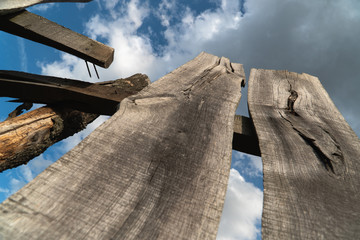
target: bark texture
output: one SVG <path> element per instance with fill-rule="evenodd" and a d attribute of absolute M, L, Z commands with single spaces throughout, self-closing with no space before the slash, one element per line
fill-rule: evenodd
<path fill-rule="evenodd" d="M 248 100 L 249 108 L 259 140 L 264 172 L 264 204 L 262 222 L 262 239 L 357 239 L 360 235 L 360 207 L 359 203 L 360 195 L 360 141 L 333 103 L 317 78 L 306 74 L 300 74 L 284 71 L 252 69 L 249 82 L 249 95 Z"/>
<path fill-rule="evenodd" d="M 243 65 L 230 63 L 228 59 L 202 53 L 198 57 L 160 79 L 136 95 L 130 97 L 121 102 L 119 111 L 77 146 L 52 165 L 26 186 L 0 205 L 0 236 L 12 239 L 210 239 L 215 239 L 223 205 L 231 162 L 231 149 L 235 111 L 240 99 L 241 83 L 244 79 Z"/>
<path fill-rule="evenodd" d="M 26 163 L 33 158 L 39 155 L 52 145 L 84 129 L 90 123 L 98 117 L 106 108 L 115 110 L 122 98 L 138 92 L 150 83 L 148 76 L 141 74 L 137 74 L 127 78 L 93 84 L 71 80 L 72 85 L 66 88 L 66 91 L 73 90 L 72 95 L 74 99 L 68 99 L 65 103 L 54 96 L 47 94 L 46 88 L 42 88 L 40 92 L 27 93 L 30 101 L 43 96 L 43 101 L 47 103 L 51 103 L 51 107 L 43 107 L 5 121 L 0 124 L 0 172 Z M 16 97 L 25 97 L 21 90 L 23 86 L 21 81 L 18 87 L 14 86 L 17 91 L 10 89 L 2 89 L 0 92 L 8 93 L 14 91 Z M 80 105 L 91 109 L 93 113 L 89 113 L 73 110 L 79 105 L 78 98 L 83 101 Z M 93 89 L 94 91 L 85 90 L 80 93 L 76 92 L 75 83 L 86 84 L 88 89 Z M 103 103 L 103 99 L 109 98 L 109 92 L 114 100 L 100 108 Z M 86 103 L 86 100 L 94 95 L 97 97 L 90 102 Z M 52 88 L 51 78 L 47 80 Z M 86 98 L 82 97 L 84 92 L 86 92 Z M 62 91 L 65 89 L 61 88 L 57 91 Z M 113 94 L 115 91 L 118 95 Z M 94 109 L 90 108 L 94 105 Z M 100 103 L 96 102 L 97 99 Z M 56 100 L 61 102 L 55 102 Z"/>

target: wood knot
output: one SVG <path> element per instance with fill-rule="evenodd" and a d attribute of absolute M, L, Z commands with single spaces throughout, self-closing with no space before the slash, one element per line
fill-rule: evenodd
<path fill-rule="evenodd" d="M 294 113 L 295 112 L 294 108 L 294 104 L 298 97 L 298 93 L 294 90 L 290 90 L 290 96 L 288 97 L 287 104 L 287 109 L 290 110 L 291 113 Z"/>

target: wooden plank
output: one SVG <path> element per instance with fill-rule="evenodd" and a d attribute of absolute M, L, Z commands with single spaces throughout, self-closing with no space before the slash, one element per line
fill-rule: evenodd
<path fill-rule="evenodd" d="M 136 93 L 149 84 L 150 81 L 146 75 L 140 74 L 136 74 L 125 81 L 120 80 L 116 82 L 105 82 L 97 84 L 76 80 L 30 74 L 21 72 L 5 71 L 0 71 L 0 96 L 7 97 L 19 98 L 21 102 L 27 102 L 49 104 L 66 104 L 71 108 L 85 112 L 107 115 L 112 115 L 116 110 L 118 103 L 124 98 Z M 131 80 L 133 86 L 128 86 L 126 81 Z M 105 86 L 109 85 L 113 87 Z"/>
<path fill-rule="evenodd" d="M 260 153 L 259 144 L 252 120 L 250 118 L 239 115 L 236 115 L 234 121 L 234 128 L 233 143 L 232 148 L 235 150 L 249 154 L 255 155 L 256 156 L 260 156 Z"/>
<path fill-rule="evenodd" d="M 360 235 L 360 161 L 360 141 L 333 103 L 317 78 L 306 74 L 300 74 L 284 71 L 253 69 L 250 75 L 248 99 L 249 108 L 259 140 L 263 163 L 264 179 L 264 204 L 262 220 L 262 239 L 357 239 Z"/>
<path fill-rule="evenodd" d="M 44 152 L 47 148 L 59 141 L 68 137 L 84 129 L 90 123 L 98 117 L 100 113 L 87 113 L 78 111 L 68 107 L 72 103 L 70 102 L 64 105 L 60 103 L 54 104 L 50 107 L 43 107 L 24 114 L 20 116 L 10 119 L 0 123 L 0 172 L 27 163 L 28 161 Z M 138 74 L 131 77 L 107 82 L 97 83 L 112 89 L 112 91 L 134 93 L 138 92 L 150 83 L 146 75 Z M 104 92 L 105 96 L 109 92 Z M 118 98 L 119 102 L 117 104 L 122 100 Z"/>
<path fill-rule="evenodd" d="M 1 0 L 0 3 L 0 15 L 9 13 L 19 11 L 23 9 L 37 4 L 55 2 L 89 2 L 93 0 Z"/>
<path fill-rule="evenodd" d="M 47 19 L 24 10 L 17 12 L 0 16 L 0 30 L 49 46 L 73 55 L 102 67 L 107 68 L 109 67 L 113 60 L 114 53 L 114 49 L 101 43 L 73 31 L 55 23 Z"/>
<path fill-rule="evenodd" d="M 230 63 L 228 59 L 203 53 L 194 59 L 155 82 L 138 94 L 130 97 L 121 102 L 119 111 L 77 146 L 22 189 L 0 205 L 0 237 L 12 239 L 187 239 L 215 239 L 223 205 L 231 162 L 231 146 L 235 111 L 241 94 L 241 81 L 244 77 L 243 65 Z"/>

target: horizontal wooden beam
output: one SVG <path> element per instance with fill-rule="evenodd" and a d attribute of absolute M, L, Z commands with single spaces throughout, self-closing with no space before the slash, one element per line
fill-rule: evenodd
<path fill-rule="evenodd" d="M 104 82 L 96 84 L 76 80 L 45 76 L 12 71 L 0 71 L 0 96 L 7 97 L 18 98 L 22 102 L 27 102 L 49 104 L 69 104 L 71 108 L 85 112 L 94 113 L 105 115 L 112 115 L 116 110 L 118 104 L 122 99 L 135 93 L 150 83 L 150 81 L 146 75 L 140 74 L 136 74 L 131 77 L 132 81 L 136 82 L 142 88 L 134 90 L 134 88 L 127 86 L 123 81 L 111 82 Z M 112 87 L 108 87 L 109 83 Z M 114 87 L 113 84 L 117 85 Z"/>
<path fill-rule="evenodd" d="M 235 150 L 249 154 L 251 154 L 257 156 L 261 156 L 258 139 L 255 130 L 254 126 L 251 119 L 240 115 L 236 115 L 234 121 L 234 126 L 233 143 L 232 148 Z"/>
<path fill-rule="evenodd" d="M 80 131 L 99 116 L 99 114 L 87 113 L 72 109 L 70 104 L 65 105 L 60 102 L 54 105 L 40 108 L 0 123 L 0 172 L 26 163 L 33 158 L 39 155 L 43 152 L 50 146 Z M 111 89 L 111 91 L 124 92 L 126 91 L 133 94 L 138 92 L 146 86 L 149 82 L 146 75 L 139 74 L 128 78 L 94 84 L 92 85 L 100 85 L 105 88 Z M 104 90 L 105 97 L 109 93 Z M 112 106 L 115 110 L 116 105 Z M 118 101 L 122 101 L 119 97 Z"/>
<path fill-rule="evenodd" d="M 7 14 L 13 12 L 19 11 L 23 9 L 37 4 L 55 2 L 89 2 L 93 0 L 1 0 L 0 3 L 0 15 Z"/>
<path fill-rule="evenodd" d="M 0 30 L 49 46 L 73 55 L 102 67 L 107 68 L 109 67 L 113 60 L 114 53 L 114 49 L 101 43 L 73 31 L 55 23 L 47 19 L 24 10 L 17 12 L 0 16 Z"/>

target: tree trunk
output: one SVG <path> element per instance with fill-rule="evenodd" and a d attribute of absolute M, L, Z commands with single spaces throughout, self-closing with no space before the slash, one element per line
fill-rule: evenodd
<path fill-rule="evenodd" d="M 252 69 L 250 77 L 248 98 L 249 108 L 259 140 L 264 172 L 264 204 L 262 222 L 262 239 L 357 239 L 360 235 L 360 207 L 359 203 L 360 195 L 360 140 L 346 122 L 335 106 L 317 78 L 306 74 L 298 74 L 285 71 L 263 70 Z"/>
<path fill-rule="evenodd" d="M 244 77 L 242 65 L 230 63 L 228 59 L 202 53 L 198 57 L 155 82 L 138 94 L 128 98 L 121 102 L 119 111 L 77 146 L 48 168 L 33 181 L 0 205 L 0 231 L 3 237 L 13 239 L 157 239 L 215 239 L 223 205 L 231 162 L 231 147 L 235 112 L 240 96 L 241 83 Z"/>

